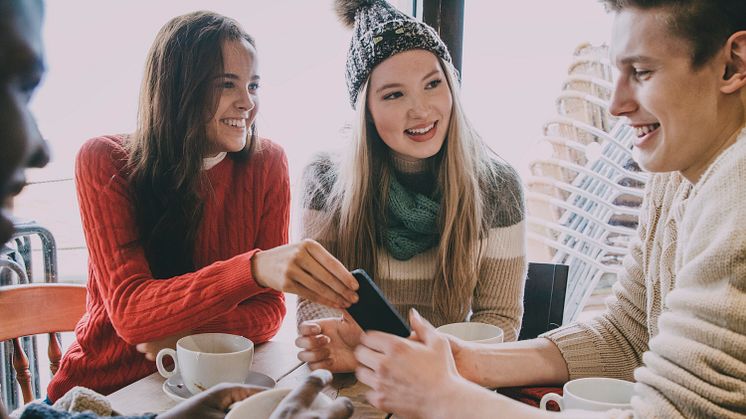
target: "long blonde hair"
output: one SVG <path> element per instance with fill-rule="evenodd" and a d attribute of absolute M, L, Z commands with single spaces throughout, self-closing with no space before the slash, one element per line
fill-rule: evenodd
<path fill-rule="evenodd" d="M 450 321 L 463 321 L 470 309 L 472 296 L 478 276 L 481 249 L 480 240 L 486 232 L 484 188 L 496 184 L 497 173 L 487 148 L 466 119 L 459 99 L 458 86 L 455 69 L 447 62 L 440 59 L 453 99 L 452 111 L 446 140 L 438 154 L 430 159 L 432 172 L 437 176 L 437 192 L 443 197 L 439 225 L 441 233 L 439 245 L 432 303 L 436 311 Z M 307 186 L 306 197 L 323 198 L 317 205 L 324 208 L 320 219 L 306 220 L 305 230 L 315 232 L 314 237 L 322 239 L 336 257 L 349 268 L 363 268 L 376 278 L 378 257 L 381 250 L 381 234 L 386 227 L 386 206 L 392 169 L 389 149 L 380 138 L 372 122 L 367 116 L 367 82 L 362 86 L 356 105 L 357 120 L 353 127 L 351 147 L 348 154 L 324 169 L 317 184 Z"/>

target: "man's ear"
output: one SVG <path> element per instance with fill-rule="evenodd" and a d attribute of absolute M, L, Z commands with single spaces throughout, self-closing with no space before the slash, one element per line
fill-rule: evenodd
<path fill-rule="evenodd" d="M 730 94 L 739 91 L 746 83 L 746 31 L 740 31 L 733 34 L 728 40 L 725 47 L 726 51 L 729 55 L 729 59 L 727 63 L 722 85 L 720 91 L 726 94 Z"/>

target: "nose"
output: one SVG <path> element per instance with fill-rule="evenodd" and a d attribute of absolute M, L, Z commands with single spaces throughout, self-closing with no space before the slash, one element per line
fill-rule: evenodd
<path fill-rule="evenodd" d="M 48 142 L 44 139 L 39 131 L 38 126 L 34 118 L 31 116 L 28 126 L 28 151 L 25 166 L 31 168 L 41 168 L 50 162 L 50 154 Z"/>
<path fill-rule="evenodd" d="M 619 76 L 614 83 L 614 88 L 610 102 L 609 109 L 609 113 L 618 117 L 625 116 L 633 112 L 637 109 L 637 104 L 634 91 L 627 80 L 623 76 Z"/>
<path fill-rule="evenodd" d="M 426 98 L 422 97 L 422 95 L 412 94 L 410 97 L 410 104 L 408 112 L 408 116 L 413 119 L 423 119 L 427 117 L 428 113 L 428 104 Z"/>
<path fill-rule="evenodd" d="M 49 163 L 50 159 L 50 155 L 49 146 L 47 141 L 42 139 L 38 145 L 36 149 L 30 157 L 28 161 L 27 167 L 32 168 L 40 168 L 44 167 Z"/>
<path fill-rule="evenodd" d="M 244 91 L 239 99 L 236 104 L 237 108 L 242 111 L 246 112 L 250 112 L 254 109 L 256 105 L 254 100 L 251 95 L 248 91 Z"/>

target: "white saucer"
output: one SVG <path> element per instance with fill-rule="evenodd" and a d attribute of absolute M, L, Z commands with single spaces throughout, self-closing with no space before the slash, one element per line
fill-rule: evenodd
<path fill-rule="evenodd" d="M 162 386 L 163 391 L 172 399 L 176 401 L 182 401 L 192 396 L 191 392 L 187 388 L 184 384 L 180 373 L 176 373 L 165 381 Z M 254 371 L 250 371 L 243 383 L 253 385 L 269 388 L 274 388 L 276 384 L 275 380 L 264 374 Z"/>

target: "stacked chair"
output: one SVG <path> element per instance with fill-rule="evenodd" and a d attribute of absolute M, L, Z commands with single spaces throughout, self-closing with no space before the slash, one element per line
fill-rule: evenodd
<path fill-rule="evenodd" d="M 537 158 L 530 163 L 530 176 L 526 179 L 527 189 L 529 260 L 569 265 L 569 271 L 563 320 L 564 324 L 573 321 L 582 310 L 589 297 L 597 286 L 614 282 L 631 237 L 635 233 L 643 191 L 648 175 L 641 172 L 632 159 L 632 141 L 635 131 L 607 112 L 612 92 L 611 71 L 607 48 L 581 44 L 574 53 L 574 59 L 556 102 L 557 115 L 544 125 L 543 134 L 537 145 Z"/>

